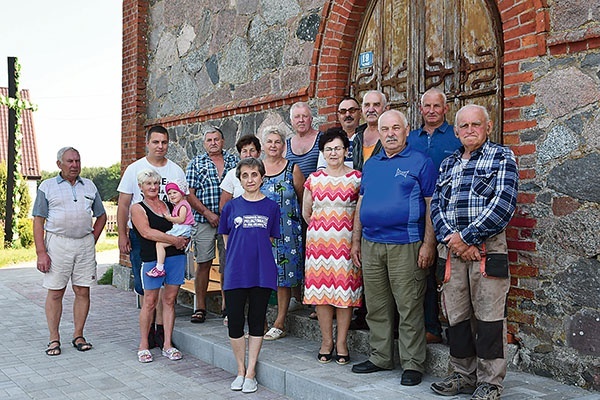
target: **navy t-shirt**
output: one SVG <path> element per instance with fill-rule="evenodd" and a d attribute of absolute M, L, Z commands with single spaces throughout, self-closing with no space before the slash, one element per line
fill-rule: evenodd
<path fill-rule="evenodd" d="M 280 216 L 280 209 L 277 203 L 267 198 L 257 201 L 249 201 L 240 196 L 226 203 L 221 214 L 218 233 L 228 235 L 223 289 L 227 290 L 243 288 L 259 287 L 277 290 L 277 268 L 272 250 L 271 237 L 280 238 L 280 232 L 279 222 Z"/>
<path fill-rule="evenodd" d="M 406 244 L 413 243 L 423 240 L 425 228 L 425 218 L 426 210 L 425 197 L 431 197 L 435 188 L 437 174 L 431 158 L 407 145 L 403 151 L 389 159 L 384 150 L 371 157 L 364 165 L 360 193 L 363 197 L 360 209 L 360 220 L 363 228 L 361 233 L 365 239 L 376 243 L 397 244 Z"/>

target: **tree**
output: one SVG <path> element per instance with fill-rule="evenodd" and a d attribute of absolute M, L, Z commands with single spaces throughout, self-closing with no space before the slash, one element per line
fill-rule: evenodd
<path fill-rule="evenodd" d="M 118 196 L 117 188 L 120 180 L 121 172 L 120 163 L 117 163 L 107 168 L 100 168 L 100 169 L 94 179 L 91 178 L 94 182 L 98 189 L 102 199 L 105 201 L 116 201 Z"/>

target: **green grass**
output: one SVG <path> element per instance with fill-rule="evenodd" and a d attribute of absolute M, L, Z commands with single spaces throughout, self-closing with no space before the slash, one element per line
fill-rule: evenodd
<path fill-rule="evenodd" d="M 110 285 L 112 284 L 113 272 L 113 267 L 109 267 L 101 278 L 96 281 L 100 285 Z"/>
<path fill-rule="evenodd" d="M 24 262 L 35 261 L 36 257 L 35 247 L 24 249 L 26 248 L 13 249 L 0 249 L 0 268 Z M 118 248 L 118 237 L 115 235 L 107 235 L 96 244 L 96 251 L 98 252 L 116 249 Z"/>

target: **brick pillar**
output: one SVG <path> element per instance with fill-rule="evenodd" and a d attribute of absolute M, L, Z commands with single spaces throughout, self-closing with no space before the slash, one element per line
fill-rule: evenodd
<path fill-rule="evenodd" d="M 147 69 L 147 22 L 149 5 L 147 0 L 123 0 L 123 7 L 122 95 L 122 123 L 121 166 L 122 170 L 137 159 L 145 155 L 145 144 L 144 125 L 146 118 L 146 91 Z M 120 265 L 130 265 L 128 255 L 120 254 Z"/>
<path fill-rule="evenodd" d="M 122 151 L 121 162 L 123 170 L 128 164 L 145 155 L 144 125 L 146 118 L 146 91 L 147 69 L 147 21 L 149 6 L 147 0 L 123 0 L 123 27 L 122 82 Z"/>

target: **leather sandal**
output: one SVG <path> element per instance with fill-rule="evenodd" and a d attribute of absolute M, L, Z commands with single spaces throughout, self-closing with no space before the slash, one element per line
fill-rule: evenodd
<path fill-rule="evenodd" d="M 59 340 L 53 340 L 48 343 L 48 347 L 45 351 L 46 355 L 51 356 L 57 356 L 61 354 L 61 344 Z M 56 345 L 51 347 L 52 343 L 53 344 L 56 343 Z"/>
<path fill-rule="evenodd" d="M 206 310 L 204 309 L 196 309 L 192 315 L 191 318 L 191 322 L 194 323 L 204 323 L 206 319 Z"/>
<path fill-rule="evenodd" d="M 73 345 L 77 350 L 82 352 L 87 351 L 92 349 L 92 344 L 86 341 L 86 339 L 82 336 L 78 336 L 71 341 Z M 78 343 L 76 342 L 80 339 L 84 341 Z"/>

